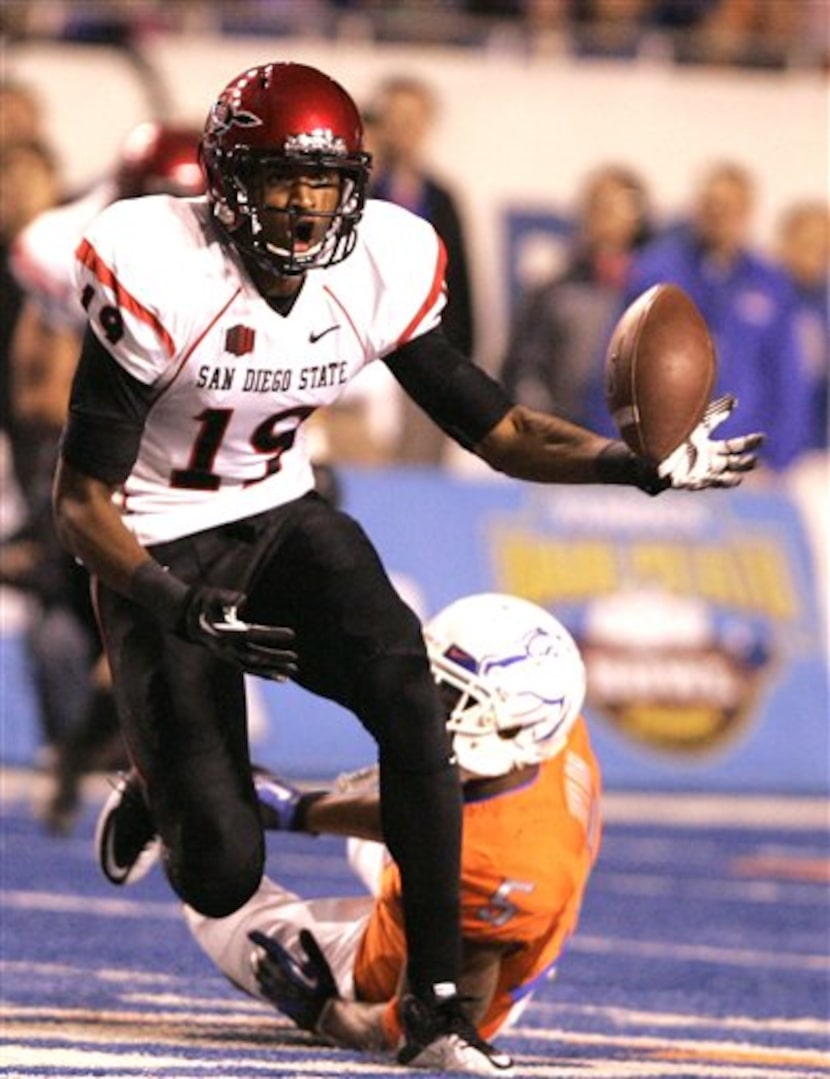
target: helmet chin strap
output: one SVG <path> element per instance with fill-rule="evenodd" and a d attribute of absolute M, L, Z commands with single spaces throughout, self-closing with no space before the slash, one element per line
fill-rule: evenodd
<path fill-rule="evenodd" d="M 538 763 L 516 766 L 508 772 L 492 776 L 482 776 L 461 767 L 460 776 L 463 787 L 464 800 L 469 802 L 484 799 L 514 788 L 530 781 L 538 772 L 540 767 Z"/>

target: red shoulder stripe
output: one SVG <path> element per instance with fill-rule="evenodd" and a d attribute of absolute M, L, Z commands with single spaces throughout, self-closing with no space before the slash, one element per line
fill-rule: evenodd
<path fill-rule="evenodd" d="M 396 342 L 395 348 L 400 347 L 410 339 L 418 325 L 426 313 L 434 304 L 439 294 L 444 287 L 444 281 L 447 256 L 445 245 L 438 237 L 439 249 L 432 285 L 426 298 L 412 319 Z"/>
<path fill-rule="evenodd" d="M 76 258 L 94 274 L 115 296 L 118 306 L 128 311 L 137 318 L 151 327 L 159 338 L 168 356 L 172 358 L 175 353 L 175 345 L 173 339 L 156 316 L 131 295 L 120 283 L 111 268 L 105 264 L 91 244 L 84 238 L 76 250 Z"/>

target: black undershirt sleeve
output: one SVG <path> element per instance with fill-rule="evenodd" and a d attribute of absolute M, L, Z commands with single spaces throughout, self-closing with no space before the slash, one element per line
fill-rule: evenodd
<path fill-rule="evenodd" d="M 385 358 L 387 366 L 405 391 L 447 434 L 466 449 L 471 449 L 483 439 L 515 404 L 501 385 L 449 343 L 439 327 L 405 344 Z"/>
<path fill-rule="evenodd" d="M 61 455 L 68 464 L 84 474 L 111 485 L 121 484 L 128 477 L 137 456 L 145 420 L 155 397 L 154 389 L 131 376 L 116 362 L 89 327 L 85 334 L 71 393 L 68 418 L 62 438 Z"/>

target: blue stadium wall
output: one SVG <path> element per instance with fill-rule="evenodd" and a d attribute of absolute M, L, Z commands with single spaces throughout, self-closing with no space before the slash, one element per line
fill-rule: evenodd
<path fill-rule="evenodd" d="M 344 505 L 367 527 L 399 589 L 423 618 L 455 598 L 476 591 L 503 591 L 525 596 L 556 614 L 578 640 L 585 658 L 590 689 L 586 709 L 609 789 L 732 791 L 816 794 L 830 790 L 826 617 L 815 561 L 798 506 L 778 490 L 667 494 L 655 500 L 624 489 L 558 488 L 453 478 L 427 470 L 344 471 Z M 251 685 L 253 753 L 257 759 L 298 778 L 327 777 L 373 760 L 373 743 L 352 715 L 295 687 L 258 682 Z M 2 760 L 27 765 L 36 758 L 38 722 L 20 630 L 0 636 L 2 688 Z"/>

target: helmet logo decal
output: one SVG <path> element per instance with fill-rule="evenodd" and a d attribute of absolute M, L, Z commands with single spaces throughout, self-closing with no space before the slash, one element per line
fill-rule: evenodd
<path fill-rule="evenodd" d="M 222 135 L 234 126 L 246 128 L 251 127 L 262 126 L 263 121 L 253 113 L 237 106 L 226 100 L 220 100 L 215 104 L 210 113 L 207 128 L 209 135 Z"/>
<path fill-rule="evenodd" d="M 335 135 L 329 128 L 316 128 L 311 131 L 290 135 L 285 139 L 284 148 L 287 153 L 327 153 L 339 156 L 347 156 L 348 149 L 343 138 Z"/>
<path fill-rule="evenodd" d="M 506 668 L 515 664 L 556 654 L 556 641 L 543 628 L 535 628 L 522 643 L 523 651 L 499 656 L 484 656 L 481 661 L 481 672 L 486 675 L 492 668 Z"/>

